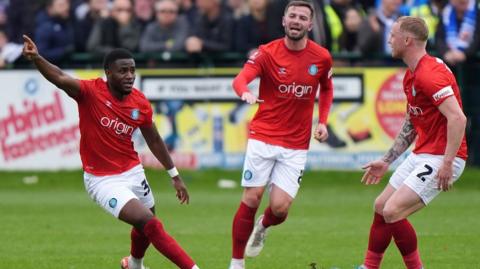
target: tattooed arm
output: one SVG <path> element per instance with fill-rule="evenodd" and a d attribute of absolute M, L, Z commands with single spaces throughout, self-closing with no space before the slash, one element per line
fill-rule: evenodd
<path fill-rule="evenodd" d="M 379 183 L 383 175 L 387 172 L 389 165 L 399 157 L 412 144 L 415 139 L 417 135 L 412 123 L 411 123 L 409 114 L 407 112 L 406 116 L 405 121 L 400 131 L 395 140 L 393 145 L 383 157 L 379 160 L 374 161 L 367 164 L 362 168 L 366 170 L 362 178 L 361 182 L 368 185 L 371 184 L 375 184 Z"/>
<path fill-rule="evenodd" d="M 414 128 L 412 122 L 411 124 L 409 113 L 407 113 L 406 116 L 405 121 L 400 131 L 395 140 L 393 145 L 383 157 L 382 160 L 390 165 L 394 161 L 412 144 L 415 139 L 417 134 Z"/>

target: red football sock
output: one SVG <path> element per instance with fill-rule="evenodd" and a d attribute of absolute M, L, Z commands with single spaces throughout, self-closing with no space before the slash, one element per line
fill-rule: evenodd
<path fill-rule="evenodd" d="M 380 265 L 384 255 L 384 253 L 378 253 L 368 250 L 367 251 L 366 256 L 364 261 L 364 265 L 369 269 L 379 269 L 380 267 Z"/>
<path fill-rule="evenodd" d="M 239 259 L 243 259 L 246 245 L 254 226 L 254 220 L 257 208 L 250 208 L 244 203 L 242 201 L 239 207 L 234 218 L 232 228 L 232 258 Z"/>
<path fill-rule="evenodd" d="M 195 264 L 195 263 L 169 234 L 167 234 L 163 227 L 162 223 L 155 217 L 150 219 L 144 227 L 144 233 L 157 250 L 174 263 L 181 269 L 191 269 Z"/>
<path fill-rule="evenodd" d="M 375 212 L 373 222 L 371 226 L 369 238 L 368 249 L 364 262 L 365 266 L 370 269 L 376 269 L 380 266 L 384 253 L 391 241 L 392 235 L 389 228 L 382 215 Z"/>
<path fill-rule="evenodd" d="M 144 233 L 140 231 L 133 227 L 132 226 L 131 233 L 131 250 L 130 252 L 132 257 L 139 259 L 143 258 L 148 247 L 150 243 L 149 239 L 148 239 Z"/>
<path fill-rule="evenodd" d="M 395 242 L 403 257 L 404 262 L 408 269 L 418 269 L 422 268 L 422 265 L 417 248 L 417 238 L 416 233 L 413 227 L 407 219 L 403 219 L 393 223 L 388 224 L 393 236 Z"/>
<path fill-rule="evenodd" d="M 266 208 L 264 212 L 264 216 L 262 221 L 262 225 L 266 228 L 272 226 L 280 224 L 286 220 L 287 216 L 287 215 L 280 217 L 275 216 L 272 211 L 270 206 Z"/>
<path fill-rule="evenodd" d="M 418 249 L 413 252 L 407 255 L 403 256 L 403 259 L 405 264 L 408 269 L 419 269 L 423 267 L 418 250 Z"/>

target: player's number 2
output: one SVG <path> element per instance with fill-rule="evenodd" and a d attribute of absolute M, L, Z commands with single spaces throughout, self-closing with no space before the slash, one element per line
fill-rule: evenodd
<path fill-rule="evenodd" d="M 421 172 L 417 174 L 417 177 L 423 181 L 424 183 L 426 179 L 423 177 L 431 174 L 432 174 L 433 170 L 433 168 L 427 164 L 424 165 L 424 166 L 426 169 L 426 171 Z"/>

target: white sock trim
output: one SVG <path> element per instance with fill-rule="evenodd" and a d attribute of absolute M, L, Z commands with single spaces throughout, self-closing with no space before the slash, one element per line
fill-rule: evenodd
<path fill-rule="evenodd" d="M 129 266 L 130 269 L 143 269 L 143 258 L 139 259 L 135 258 L 134 257 L 130 255 L 128 260 Z"/>
<path fill-rule="evenodd" d="M 238 259 L 232 258 L 231 261 L 232 264 L 240 265 L 244 265 L 245 264 L 245 260 L 243 259 Z"/>

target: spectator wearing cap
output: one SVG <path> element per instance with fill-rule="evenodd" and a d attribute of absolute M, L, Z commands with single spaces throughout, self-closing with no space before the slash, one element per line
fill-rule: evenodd
<path fill-rule="evenodd" d="M 149 23 L 142 35 L 140 43 L 140 51 L 145 52 L 181 51 L 184 49 L 184 44 L 188 34 L 188 23 L 185 17 L 178 15 L 179 7 L 175 0 L 158 0 L 155 4 L 156 21 Z"/>

